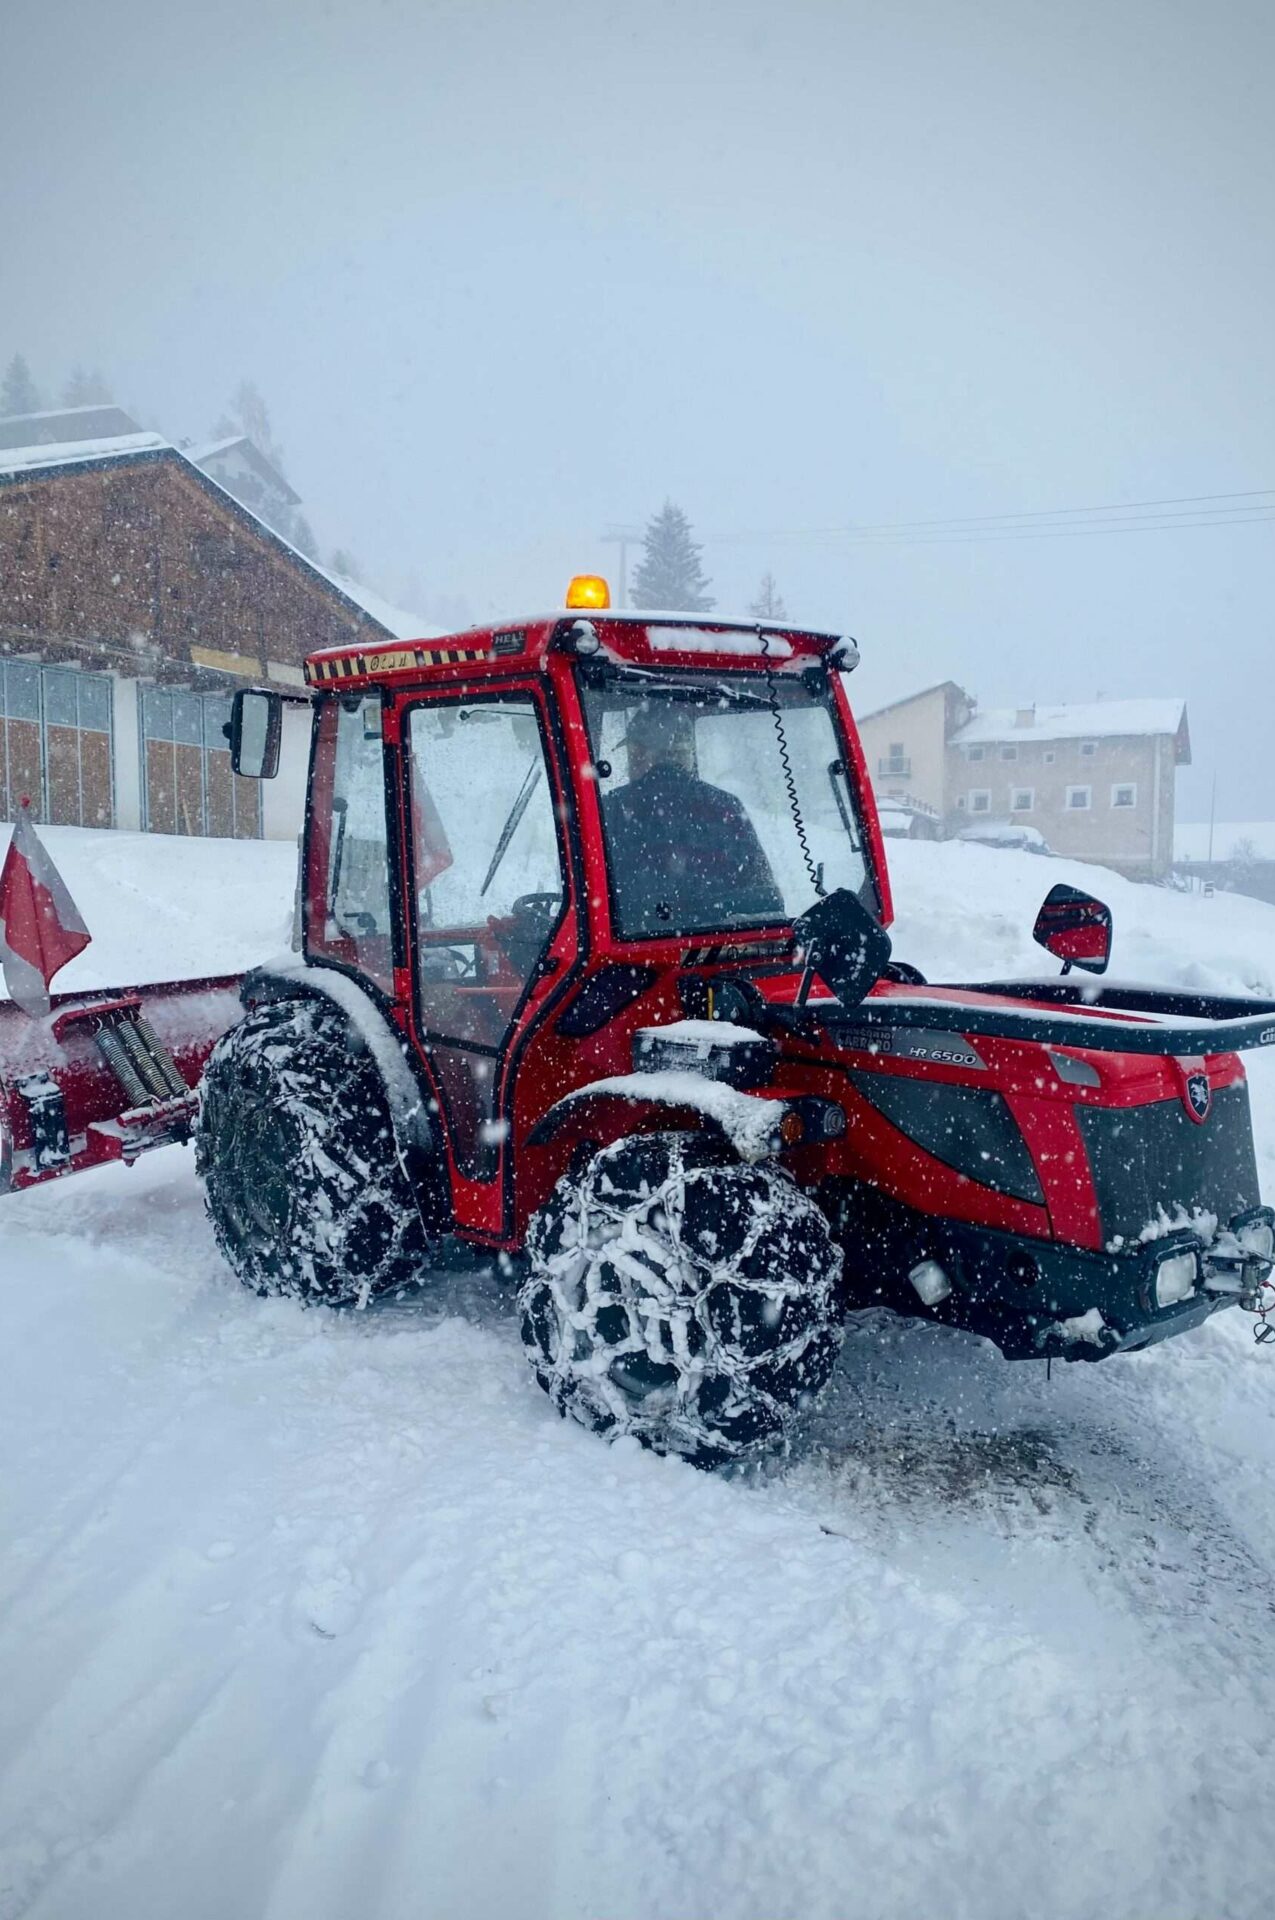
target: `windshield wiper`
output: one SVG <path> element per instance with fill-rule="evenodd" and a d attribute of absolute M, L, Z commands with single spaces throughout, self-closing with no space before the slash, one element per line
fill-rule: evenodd
<path fill-rule="evenodd" d="M 829 782 L 842 824 L 854 850 L 860 852 L 860 839 L 847 803 L 842 783 L 846 778 L 846 769 L 843 761 L 839 758 L 828 763 L 827 771 Z"/>
<path fill-rule="evenodd" d="M 485 895 L 500 865 L 525 812 L 543 769 L 538 761 L 532 761 L 503 827 L 480 891 L 480 898 Z"/>
<path fill-rule="evenodd" d="M 622 666 L 590 662 L 581 671 L 586 686 L 610 689 L 617 683 L 640 682 L 653 685 L 672 701 L 694 705 L 713 699 L 750 710 L 765 710 L 768 704 L 765 698 L 747 689 L 725 682 L 704 682 L 687 678 L 674 680 L 666 670 L 644 668 L 626 663 Z"/>

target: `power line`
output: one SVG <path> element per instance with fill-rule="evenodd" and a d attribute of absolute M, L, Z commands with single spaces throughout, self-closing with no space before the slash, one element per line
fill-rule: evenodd
<path fill-rule="evenodd" d="M 929 544 L 971 543 L 1087 536 L 1114 533 L 1146 533 L 1193 530 L 1275 523 L 1275 510 L 1226 518 L 1208 519 L 1153 519 L 1068 526 L 1054 525 L 1042 528 L 996 528 L 978 532 L 905 536 L 864 541 L 856 543 L 865 548 L 873 545 L 902 547 Z"/>
<path fill-rule="evenodd" d="M 1171 525 L 1243 524 L 1267 518 L 1266 506 L 1275 511 L 1275 488 L 1043 510 L 1020 510 L 991 515 L 975 515 L 801 529 L 752 530 L 710 538 L 714 545 L 816 540 L 860 540 L 897 538 L 902 542 L 924 537 L 983 538 L 1003 534 L 1041 535 L 1051 531 L 1068 532 L 1067 520 L 1094 520 L 1093 532 L 1160 523 Z M 1134 516 L 1122 519 L 1100 519 L 1113 515 Z M 1254 502 L 1266 504 L 1255 511 Z M 1246 515 L 1247 519 L 1220 517 Z M 1234 503 L 1214 507 L 1213 502 Z"/>

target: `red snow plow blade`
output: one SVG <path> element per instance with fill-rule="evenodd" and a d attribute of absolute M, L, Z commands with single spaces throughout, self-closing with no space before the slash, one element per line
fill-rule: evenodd
<path fill-rule="evenodd" d="M 199 1077 L 214 1043 L 241 1015 L 238 974 L 101 991 L 54 994 L 50 1015 L 34 1020 L 11 1002 L 0 1003 L 0 1192 L 14 1191 L 115 1159 L 128 1163 L 150 1148 L 187 1140 L 195 1114 Z"/>

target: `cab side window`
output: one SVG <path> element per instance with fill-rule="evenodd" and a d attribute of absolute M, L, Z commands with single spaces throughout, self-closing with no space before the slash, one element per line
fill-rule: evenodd
<path fill-rule="evenodd" d="M 392 990 L 391 915 L 382 711 L 379 693 L 329 700 L 318 722 L 314 781 L 315 819 L 310 844 L 310 901 L 309 950 L 361 972 L 388 991 Z"/>
<path fill-rule="evenodd" d="M 488 700 L 415 707 L 409 722 L 409 746 L 419 988 L 425 1024 L 433 1033 L 498 1048 L 562 910 L 563 882 L 553 791 L 534 701 L 530 694 L 511 694 Z"/>
<path fill-rule="evenodd" d="M 501 1054 L 562 915 L 564 883 L 553 783 L 533 695 L 512 691 L 482 700 L 419 705 L 409 715 L 408 743 L 418 1011 L 433 1068 L 441 1084 L 456 1161 L 466 1176 L 486 1179 L 496 1170 L 504 1128 L 498 1113 Z"/>

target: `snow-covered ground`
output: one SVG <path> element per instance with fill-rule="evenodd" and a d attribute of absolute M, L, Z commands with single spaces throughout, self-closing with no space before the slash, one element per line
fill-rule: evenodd
<path fill-rule="evenodd" d="M 188 1155 L 175 1151 L 1 1203 L 0 1916 L 64 1920 L 501 1920 L 904 1919 L 930 1914 L 977 1920 L 1239 1920 L 1271 1909 L 1265 1798 L 1275 1739 L 1272 1576 L 1275 1572 L 1275 1358 L 1236 1311 L 1183 1339 L 1094 1368 L 1007 1364 L 977 1340 L 869 1315 L 854 1328 L 829 1395 L 796 1456 L 728 1480 L 598 1441 L 558 1420 L 526 1371 L 499 1281 L 481 1267 L 442 1273 L 423 1302 L 341 1317 L 246 1296 L 215 1255 Z M 1116 911 L 1118 976 L 1270 992 L 1275 985 L 1275 908 L 1133 887 L 1094 870 L 971 846 L 892 846 L 900 911 L 895 950 L 941 978 L 1042 970 L 1028 929 L 1043 890 L 1060 877 L 1096 884 Z M 98 939 L 68 985 L 244 964 L 285 944 L 291 897 L 291 850 L 146 841 L 146 880 L 125 836 L 48 837 Z M 1251 1065 L 1266 1197 L 1275 1197 L 1275 1057 Z"/>

